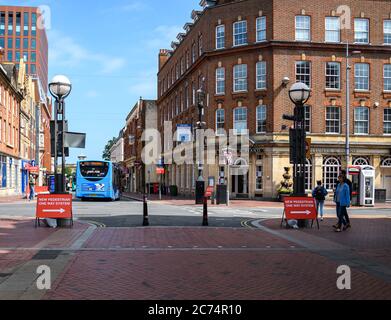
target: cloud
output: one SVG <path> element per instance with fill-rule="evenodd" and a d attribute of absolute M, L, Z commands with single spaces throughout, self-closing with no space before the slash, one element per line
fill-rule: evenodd
<path fill-rule="evenodd" d="M 183 27 L 182 27 L 175 25 L 173 26 L 161 25 L 157 27 L 153 30 L 153 31 L 151 39 L 145 41 L 145 44 L 147 48 L 156 50 L 164 48 L 169 48 L 171 44 L 172 41 L 176 41 L 176 38 L 179 32 L 184 32 Z"/>
<path fill-rule="evenodd" d="M 56 30 L 48 30 L 48 36 L 50 45 L 49 56 L 50 63 L 65 68 L 73 68 L 79 66 L 83 63 L 90 62 L 96 63 L 97 65 L 96 69 L 101 71 L 97 73 L 109 74 L 121 69 L 126 64 L 126 60 L 122 58 L 109 56 L 102 53 L 98 53 L 90 51 L 78 43 L 71 37 L 67 36 Z"/>
<path fill-rule="evenodd" d="M 137 81 L 135 81 L 130 85 L 129 89 L 129 93 L 139 96 L 140 96 L 146 99 L 152 99 L 156 98 L 157 92 L 157 84 L 156 71 L 154 70 L 155 71 L 144 72 L 139 74 L 138 77 Z"/>
<path fill-rule="evenodd" d="M 86 92 L 86 97 L 89 98 L 95 98 L 99 96 L 99 93 L 97 91 L 93 90 L 90 90 Z"/>

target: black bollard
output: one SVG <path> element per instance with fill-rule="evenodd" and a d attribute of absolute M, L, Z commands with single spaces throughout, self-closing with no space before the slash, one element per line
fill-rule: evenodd
<path fill-rule="evenodd" d="M 208 207 L 207 198 L 205 195 L 203 203 L 203 226 L 209 226 L 208 219 Z"/>
<path fill-rule="evenodd" d="M 147 197 L 145 194 L 143 197 L 143 226 L 149 226 L 149 222 L 148 209 Z"/>

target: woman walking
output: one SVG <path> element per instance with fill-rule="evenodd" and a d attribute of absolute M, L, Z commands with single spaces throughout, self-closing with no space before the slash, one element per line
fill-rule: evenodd
<path fill-rule="evenodd" d="M 321 221 L 323 221 L 324 211 L 324 205 L 326 197 L 328 194 L 328 193 L 325 187 L 323 186 L 322 181 L 318 181 L 317 183 L 317 187 L 313 190 L 312 194 L 316 201 L 317 211 L 320 215 L 321 219 Z"/>
<path fill-rule="evenodd" d="M 340 232 L 345 231 L 351 228 L 350 221 L 347 210 L 350 206 L 351 201 L 350 196 L 350 191 L 349 187 L 344 178 L 342 174 L 338 177 L 339 183 L 335 193 L 334 200 L 336 204 L 337 208 L 338 216 L 338 224 L 334 226 L 335 232 Z M 343 225 L 343 230 L 342 228 Z"/>

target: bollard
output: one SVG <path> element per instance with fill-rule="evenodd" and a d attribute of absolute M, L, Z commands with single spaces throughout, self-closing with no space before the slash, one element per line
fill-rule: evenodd
<path fill-rule="evenodd" d="M 147 197 L 145 194 L 143 197 L 143 226 L 149 226 L 149 222 L 148 209 Z"/>
<path fill-rule="evenodd" d="M 207 198 L 208 197 L 204 196 L 203 207 L 203 226 L 207 226 L 209 225 L 208 220 L 208 207 Z"/>

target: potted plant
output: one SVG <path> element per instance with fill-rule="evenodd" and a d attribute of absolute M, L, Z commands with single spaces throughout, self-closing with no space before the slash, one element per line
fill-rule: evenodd
<path fill-rule="evenodd" d="M 290 172 L 291 168 L 290 167 L 286 167 L 284 168 L 285 172 L 283 176 L 284 180 L 282 180 L 279 187 L 277 191 L 278 191 L 279 197 L 279 201 L 283 202 L 285 197 L 290 196 L 292 195 L 293 191 L 292 186 L 293 188 L 293 184 L 291 180 L 291 176 Z"/>

